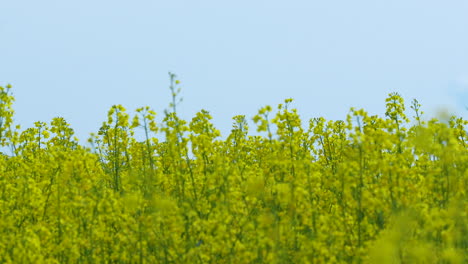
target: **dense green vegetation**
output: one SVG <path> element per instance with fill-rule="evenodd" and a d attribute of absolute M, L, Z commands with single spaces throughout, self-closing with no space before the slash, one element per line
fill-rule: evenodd
<path fill-rule="evenodd" d="M 304 124 L 289 98 L 274 111 L 270 106 L 263 107 L 253 118 L 259 136 L 250 135 L 246 116 L 234 116 L 231 133 L 223 139 L 212 123 L 209 112 L 202 110 L 190 121 L 180 119 L 176 110 L 179 82 L 171 75 L 172 104 L 160 123 L 156 123 L 156 113 L 148 107 L 138 108 L 132 116 L 120 105 L 112 106 L 100 130 L 89 138 L 92 148 L 85 147 L 74 138 L 74 131 L 63 118 L 57 117 L 48 123 L 36 122 L 34 127 L 23 129 L 14 122 L 12 86 L 0 87 L 0 145 L 11 150 L 11 155 L 0 155 L 0 262 L 5 263 L 468 263 L 467 183 L 468 179 L 468 137 L 465 127 L 468 121 L 452 116 L 446 123 L 435 119 L 423 121 L 420 106 L 415 99 L 412 103 L 413 120 L 406 117 L 403 99 L 397 94 L 390 94 L 386 100 L 386 116 L 369 115 L 364 109 L 351 109 L 344 121 L 328 121 L 323 118 L 314 118 Z M 143 131 L 144 140 L 137 140 L 134 133 Z"/>

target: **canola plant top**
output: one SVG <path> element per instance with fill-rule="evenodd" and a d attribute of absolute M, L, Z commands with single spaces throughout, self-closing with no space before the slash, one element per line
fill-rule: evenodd
<path fill-rule="evenodd" d="M 11 86 L 0 87 L 0 145 L 11 150 L 11 156 L 0 155 L 0 262 L 5 263 L 468 263 L 467 184 L 468 180 L 467 121 L 453 116 L 447 123 L 436 120 L 423 121 L 419 103 L 415 99 L 410 106 L 414 114 L 412 121 L 406 116 L 403 98 L 393 92 L 386 100 L 386 116 L 369 115 L 364 109 L 351 109 L 344 121 L 328 121 L 323 118 L 314 118 L 304 124 L 289 98 L 274 111 L 270 106 L 262 107 L 253 119 L 261 136 L 250 136 L 246 116 L 235 116 L 231 133 L 224 140 L 212 123 L 210 113 L 202 109 L 190 122 L 180 119 L 177 114 L 179 83 L 171 74 L 172 101 L 161 122 L 156 122 L 156 113 L 148 107 L 138 108 L 133 116 L 120 105 L 113 106 L 100 130 L 90 137 L 91 149 L 80 145 L 73 135 L 74 131 L 63 118 L 55 118 L 50 122 L 36 122 L 34 127 L 23 129 L 13 121 Z M 134 134 L 138 129 L 145 134 L 144 140 L 137 140 Z M 165 140 L 158 140 L 158 134 L 162 134 Z"/>

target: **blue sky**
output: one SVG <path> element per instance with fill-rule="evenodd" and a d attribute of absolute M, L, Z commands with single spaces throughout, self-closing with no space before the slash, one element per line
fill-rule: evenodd
<path fill-rule="evenodd" d="M 457 115 L 468 116 L 464 106 L 468 104 L 468 2 L 464 0 L 389 0 L 325 1 L 303 0 L 275 1 L 238 0 L 234 1 L 194 0 L 135 0 L 131 1 L 107 0 L 54 1 L 50 0 L 0 1 L 0 84 L 10 83 L 14 86 L 16 122 L 27 128 L 36 120 L 49 121 L 56 116 L 63 116 L 72 126 L 83 143 L 90 132 L 97 131 L 112 104 L 122 104 L 130 111 L 147 104 L 157 111 L 160 119 L 170 100 L 168 71 L 176 73 L 181 80 L 183 101 L 179 108 L 182 117 L 189 120 L 202 108 L 211 111 L 216 126 L 225 136 L 229 132 L 233 116 L 243 114 L 250 118 L 264 105 L 275 106 L 290 96 L 296 100 L 293 104 L 304 119 L 321 116 L 330 119 L 344 119 L 350 107 L 362 107 L 374 114 L 384 114 L 384 100 L 389 92 L 400 92 L 408 103 L 416 97 L 429 115 L 444 106 Z"/>

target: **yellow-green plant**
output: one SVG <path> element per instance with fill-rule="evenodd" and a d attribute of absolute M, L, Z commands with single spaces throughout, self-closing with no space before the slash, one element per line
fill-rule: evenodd
<path fill-rule="evenodd" d="M 209 111 L 201 110 L 189 121 L 180 118 L 176 108 L 180 101 L 180 82 L 174 74 L 170 74 L 171 102 L 161 121 L 156 121 L 156 113 L 149 107 L 138 108 L 133 116 L 121 105 L 112 106 L 98 133 L 93 133 L 88 141 L 92 148 L 80 145 L 69 123 L 58 116 L 49 123 L 37 121 L 32 128 L 23 129 L 13 121 L 11 85 L 0 87 L 0 144 L 3 150 L 10 148 L 12 155 L 0 155 L 0 262 L 5 263 L 468 263 L 468 257 L 468 149 L 467 120 L 454 116 L 441 121 L 434 118 L 425 121 L 419 101 L 412 101 L 413 119 L 408 119 L 403 98 L 397 93 L 390 94 L 385 102 L 386 116 L 371 115 L 363 109 L 351 108 L 345 119 L 333 121 L 320 117 L 309 119 L 306 126 L 289 98 L 274 110 L 269 106 L 262 107 L 253 118 L 258 135 L 250 135 L 246 116 L 234 116 L 231 133 L 223 138 L 212 122 Z M 139 131 L 144 135 L 141 140 L 136 135 Z"/>

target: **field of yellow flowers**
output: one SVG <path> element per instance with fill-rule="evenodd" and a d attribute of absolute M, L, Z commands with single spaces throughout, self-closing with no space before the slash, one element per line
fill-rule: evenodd
<path fill-rule="evenodd" d="M 224 140 L 210 121 L 211 115 L 203 109 L 189 122 L 178 117 L 176 109 L 179 93 L 179 82 L 171 75 L 172 101 L 161 122 L 156 122 L 156 113 L 148 107 L 138 108 L 132 116 L 120 105 L 113 106 L 99 131 L 89 138 L 90 148 L 79 144 L 70 125 L 59 116 L 48 123 L 36 122 L 34 127 L 23 129 L 14 123 L 13 98 L 10 85 L 0 88 L 0 143 L 3 149 L 10 149 L 11 154 L 0 155 L 0 263 L 468 263 L 468 204 L 467 193 L 468 171 L 468 146 L 467 121 L 454 116 L 446 120 L 423 120 L 419 103 L 415 99 L 411 105 L 412 119 L 407 118 L 403 98 L 393 92 L 386 100 L 386 113 L 384 117 L 369 115 L 364 109 L 351 109 L 344 121 L 328 121 L 323 118 L 314 118 L 304 124 L 289 98 L 275 109 L 269 106 L 263 107 L 253 119 L 256 125 L 257 136 L 250 135 L 246 116 L 235 116 L 230 134 Z M 145 139 L 136 140 L 135 132 L 143 134 Z"/>

